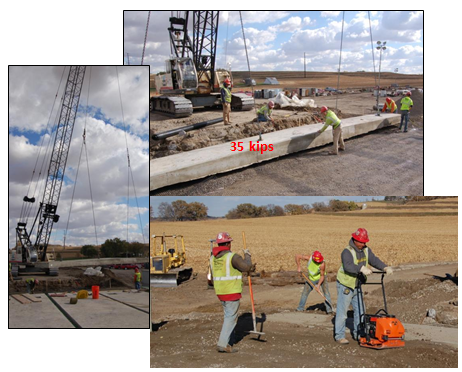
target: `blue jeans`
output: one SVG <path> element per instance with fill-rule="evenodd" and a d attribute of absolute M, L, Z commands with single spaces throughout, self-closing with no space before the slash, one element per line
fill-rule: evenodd
<path fill-rule="evenodd" d="M 223 307 L 224 313 L 224 320 L 221 332 L 219 338 L 217 346 L 219 347 L 226 348 L 229 343 L 231 335 L 236 325 L 238 316 L 238 312 L 240 305 L 240 299 L 235 301 L 220 301 Z"/>
<path fill-rule="evenodd" d="M 301 297 L 298 307 L 297 306 L 297 311 L 302 311 L 305 309 L 305 305 L 309 294 L 310 294 L 313 289 L 311 285 L 306 282 L 305 283 L 304 288 Z M 330 294 L 326 280 L 324 280 L 321 286 L 323 292 L 325 296 L 330 303 L 332 303 L 331 299 Z M 327 313 L 331 313 L 332 309 L 330 305 L 326 302 L 325 301 L 326 311 Z M 315 285 L 318 285 L 319 280 L 311 282 Z"/>
<path fill-rule="evenodd" d="M 135 289 L 140 290 L 141 288 L 141 282 L 137 282 L 139 281 L 135 282 Z"/>
<path fill-rule="evenodd" d="M 360 321 L 360 316 L 365 313 L 365 310 L 363 304 L 358 303 L 358 292 L 357 287 L 353 290 L 343 285 L 337 281 L 337 291 L 338 295 L 337 300 L 337 309 L 335 319 L 335 340 L 339 340 L 345 338 L 345 333 L 347 316 L 347 312 L 350 305 L 351 304 L 353 308 L 354 318 L 353 337 L 356 341 L 357 337 L 357 333 L 358 325 Z"/>
<path fill-rule="evenodd" d="M 405 123 L 404 131 L 407 131 L 409 116 L 409 111 L 407 110 L 402 110 L 401 113 L 401 120 L 399 129 L 401 129 L 403 124 L 403 119 Z"/>
<path fill-rule="evenodd" d="M 257 120 L 259 121 L 257 122 L 267 122 L 268 120 L 264 115 L 258 114 Z"/>

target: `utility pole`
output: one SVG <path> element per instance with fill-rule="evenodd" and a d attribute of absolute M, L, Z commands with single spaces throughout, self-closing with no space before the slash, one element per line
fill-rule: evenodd
<path fill-rule="evenodd" d="M 386 49 L 386 45 L 385 47 L 386 41 L 382 45 L 381 41 L 377 41 L 377 45 L 379 45 L 375 48 L 378 50 L 380 50 L 379 69 L 379 76 L 377 94 L 377 112 L 376 116 L 380 116 L 379 103 L 378 104 L 379 99 L 380 89 L 380 81 L 381 63 L 382 51 Z"/>

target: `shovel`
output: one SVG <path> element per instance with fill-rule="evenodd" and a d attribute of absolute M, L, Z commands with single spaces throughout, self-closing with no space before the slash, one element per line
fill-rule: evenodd
<path fill-rule="evenodd" d="M 255 312 L 253 295 L 250 272 L 248 278 L 250 296 L 251 300 L 252 310 L 253 330 L 254 331 L 247 331 L 245 332 L 256 334 L 260 336 L 265 334 L 265 333 L 257 331 L 256 321 L 256 317 Z M 245 234 L 243 231 L 242 235 L 243 235 L 244 246 L 244 250 L 246 250 L 246 245 Z"/>
<path fill-rule="evenodd" d="M 333 309 L 334 309 L 333 305 L 327 299 L 322 292 L 317 289 L 317 288 L 308 278 L 302 271 L 301 273 L 307 282 L 318 292 L 331 307 Z"/>

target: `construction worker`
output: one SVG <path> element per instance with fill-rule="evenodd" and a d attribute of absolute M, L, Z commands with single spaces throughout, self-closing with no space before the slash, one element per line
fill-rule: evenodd
<path fill-rule="evenodd" d="M 218 352 L 229 353 L 237 352 L 237 350 L 230 345 L 230 339 L 237 322 L 238 313 L 242 289 L 242 272 L 254 271 L 256 266 L 251 264 L 251 256 L 248 250 L 244 250 L 245 256 L 244 260 L 241 256 L 231 252 L 231 243 L 233 240 L 227 232 L 222 232 L 217 235 L 216 242 L 219 246 L 212 248 L 212 255 L 210 258 L 210 266 L 212 270 L 213 285 L 216 293 L 222 305 L 224 313 L 224 321 L 217 345 Z"/>
<path fill-rule="evenodd" d="M 327 277 L 326 264 L 322 255 L 319 251 L 315 251 L 311 256 L 299 254 L 295 255 L 295 259 L 297 266 L 297 270 L 300 274 L 302 272 L 300 262 L 302 260 L 308 261 L 307 267 L 308 273 L 308 278 L 319 292 L 322 286 L 322 292 L 329 302 L 325 301 L 326 310 L 327 314 L 331 314 L 333 310 L 329 303 L 332 303 L 327 283 Z M 309 282 L 305 282 L 304 288 L 296 311 L 304 311 L 306 302 L 309 294 L 314 289 Z"/>
<path fill-rule="evenodd" d="M 140 290 L 141 288 L 141 284 L 142 276 L 138 268 L 137 267 L 133 270 L 135 270 L 134 280 L 135 284 L 135 289 Z"/>
<path fill-rule="evenodd" d="M 272 117 L 272 111 L 274 107 L 274 102 L 270 100 L 267 104 L 263 105 L 257 112 L 257 121 L 260 122 L 265 122 L 270 121 L 274 123 L 274 121 Z"/>
<path fill-rule="evenodd" d="M 366 244 L 369 240 L 367 231 L 363 228 L 358 228 L 352 235 L 348 245 L 343 251 L 341 255 L 342 264 L 337 273 L 337 309 L 335 319 L 335 340 L 341 344 L 348 344 L 349 342 L 345 337 L 345 333 L 347 314 L 350 303 L 353 307 L 354 319 L 353 339 L 357 340 L 357 330 L 361 315 L 365 313 L 363 306 L 358 297 L 358 281 L 362 279 L 363 283 L 372 272 L 367 266 L 369 265 L 381 271 L 385 271 L 387 275 L 391 275 L 394 271 L 379 259 Z"/>
<path fill-rule="evenodd" d="M 397 108 L 396 104 L 394 100 L 388 97 L 387 96 L 386 101 L 382 109 L 382 112 L 388 111 L 386 112 L 394 113 L 397 109 Z"/>
<path fill-rule="evenodd" d="M 329 152 L 329 155 L 338 155 L 338 150 L 345 151 L 345 146 L 342 132 L 341 121 L 332 110 L 328 109 L 325 105 L 321 107 L 321 112 L 326 118 L 325 125 L 316 133 L 320 134 L 326 130 L 329 125 L 333 126 L 332 127 L 333 139 L 333 150 Z"/>
<path fill-rule="evenodd" d="M 38 280 L 33 278 L 27 278 L 26 281 L 27 293 L 32 294 L 34 294 L 34 290 L 36 285 L 38 284 Z"/>
<path fill-rule="evenodd" d="M 223 108 L 223 120 L 225 125 L 230 124 L 231 100 L 231 82 L 228 77 L 223 81 L 223 85 L 221 89 L 221 96 Z"/>
<path fill-rule="evenodd" d="M 400 107 L 401 113 L 401 118 L 399 130 L 401 130 L 403 124 L 403 120 L 405 123 L 404 128 L 404 132 L 407 132 L 408 123 L 409 117 L 409 113 L 411 109 L 413 106 L 413 102 L 411 98 L 411 93 L 412 92 L 408 91 L 405 97 L 401 99 L 400 104 L 401 102 L 401 109 Z"/>

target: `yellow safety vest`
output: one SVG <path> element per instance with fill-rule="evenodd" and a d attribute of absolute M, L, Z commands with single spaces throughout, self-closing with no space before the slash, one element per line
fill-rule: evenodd
<path fill-rule="evenodd" d="M 342 265 L 339 269 L 337 275 L 337 280 L 343 285 L 349 288 L 353 289 L 355 288 L 357 276 L 356 275 L 352 275 L 344 271 L 343 264 Z M 354 262 L 354 264 L 357 265 L 364 260 L 358 261 L 355 250 L 351 247 L 349 246 L 345 248 L 351 252 Z M 364 248 L 365 256 L 366 266 L 368 265 L 368 247 Z"/>
<path fill-rule="evenodd" d="M 138 272 L 136 274 L 135 272 L 136 282 L 141 282 L 141 274 L 142 273 Z"/>
<path fill-rule="evenodd" d="M 222 89 L 223 89 L 225 94 L 224 95 L 226 104 L 227 103 L 231 103 L 231 96 L 232 98 L 231 92 L 227 87 L 223 86 Z"/>
<path fill-rule="evenodd" d="M 242 293 L 242 273 L 238 270 L 233 267 L 231 262 L 234 255 L 234 253 L 230 252 L 225 254 L 221 257 L 217 258 L 213 256 L 210 259 L 211 266 L 214 286 L 215 291 L 217 295 L 224 295 L 229 294 Z"/>
<path fill-rule="evenodd" d="M 413 106 L 413 102 L 411 98 L 406 96 L 400 101 L 401 105 L 401 110 L 409 110 L 411 105 L 412 106 Z"/>
<path fill-rule="evenodd" d="M 321 272 L 320 267 L 322 263 L 316 263 L 312 258 L 312 256 L 311 256 L 307 266 L 308 271 L 309 275 L 309 279 L 312 281 L 317 281 L 319 280 L 321 276 Z M 325 265 L 325 276 L 327 272 Z"/>

